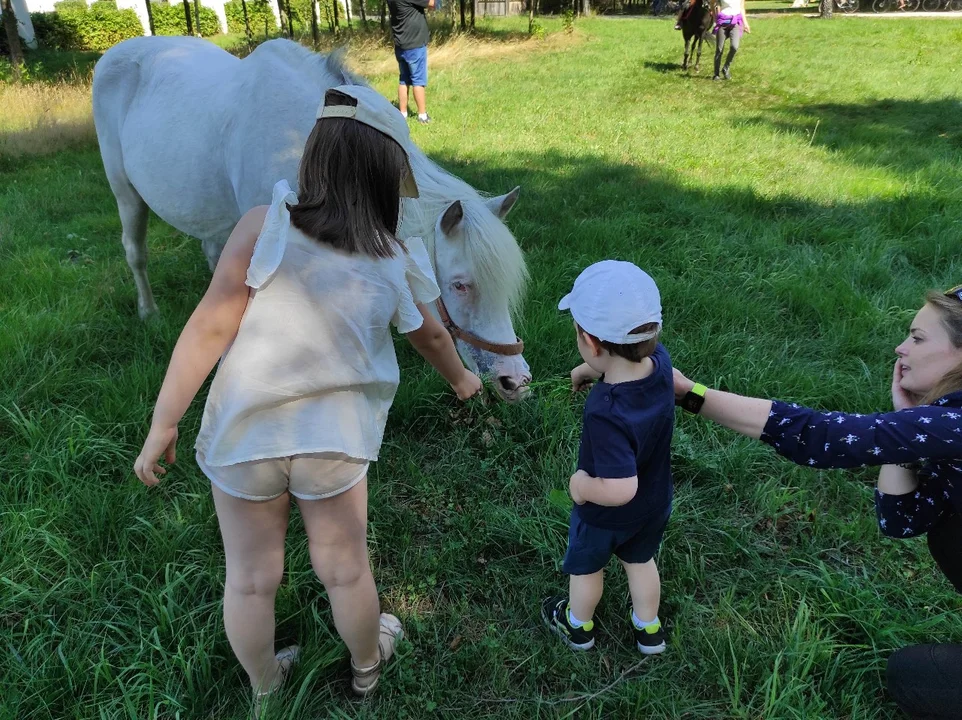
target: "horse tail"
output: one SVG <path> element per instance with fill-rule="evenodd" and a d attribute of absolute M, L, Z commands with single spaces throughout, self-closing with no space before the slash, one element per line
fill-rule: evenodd
<path fill-rule="evenodd" d="M 347 50 L 347 46 L 340 46 L 327 55 L 325 59 L 325 69 L 329 74 L 336 79 L 336 85 L 366 85 L 363 79 L 348 70 L 345 59 Z"/>

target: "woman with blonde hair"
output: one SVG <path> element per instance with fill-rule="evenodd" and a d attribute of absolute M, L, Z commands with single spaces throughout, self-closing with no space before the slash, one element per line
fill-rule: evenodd
<path fill-rule="evenodd" d="M 931 291 L 911 324 L 908 336 L 897 348 L 891 388 L 894 411 L 869 415 L 822 412 L 783 402 L 751 398 L 705 388 L 674 370 L 675 399 L 685 408 L 747 436 L 761 440 L 797 464 L 817 468 L 846 468 L 881 466 L 874 500 L 881 533 L 897 539 L 925 535 L 933 558 L 951 584 L 962 593 L 962 285 L 945 292 Z M 902 709 L 913 718 L 962 718 L 962 644 L 930 644 L 899 649 L 887 662 L 888 689 Z"/>

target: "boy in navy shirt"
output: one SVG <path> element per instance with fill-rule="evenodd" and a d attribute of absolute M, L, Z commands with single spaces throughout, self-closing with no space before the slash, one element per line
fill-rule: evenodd
<path fill-rule="evenodd" d="M 575 322 L 578 348 L 585 363 L 570 373 L 575 390 L 600 377 L 586 399 L 577 471 L 570 479 L 569 491 L 575 503 L 570 519 L 568 546 L 562 570 L 570 575 L 569 597 L 555 596 L 543 601 L 542 618 L 573 649 L 586 650 L 594 646 L 595 630 L 592 618 L 603 591 L 603 569 L 615 554 L 626 571 L 632 602 L 632 625 L 637 646 L 644 655 L 662 653 L 667 645 L 659 619 L 660 579 L 654 559 L 670 516 L 673 494 L 670 455 L 675 406 L 671 363 L 666 349 L 658 342 L 662 317 L 659 291 L 652 278 L 631 263 L 608 260 L 589 266 L 576 280 L 573 290 L 559 303 L 559 310 L 570 310 Z"/>

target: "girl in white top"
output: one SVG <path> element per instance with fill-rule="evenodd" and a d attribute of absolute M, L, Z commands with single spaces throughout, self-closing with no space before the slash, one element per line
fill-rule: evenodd
<path fill-rule="evenodd" d="M 283 574 L 284 546 L 291 495 L 297 499 L 307 533 L 312 565 L 327 591 L 336 628 L 351 652 L 354 691 L 363 695 L 373 690 L 402 630 L 396 617 L 381 613 L 367 553 L 367 468 L 377 456 L 399 375 L 390 328 L 393 324 L 450 383 L 461 400 L 480 391 L 481 381 L 463 367 L 446 329 L 423 307 L 440 295 L 424 246 L 417 238 L 402 242 L 396 236 L 401 196 L 418 196 L 402 143 L 409 137 L 406 122 L 373 89 L 346 85 L 328 92 L 300 162 L 298 199 L 283 180 L 275 187 L 272 205 L 251 209 L 239 222 L 227 242 L 209 288 L 178 339 L 155 409 L 151 429 L 134 467 L 139 478 L 150 487 L 165 473 L 159 458 L 174 463 L 178 423 L 214 365 L 221 361 L 211 387 L 196 445 L 198 463 L 210 480 L 226 554 L 224 625 L 234 653 L 250 677 L 258 714 L 262 700 L 281 685 L 297 654 L 296 645 L 274 654 L 274 598 Z"/>

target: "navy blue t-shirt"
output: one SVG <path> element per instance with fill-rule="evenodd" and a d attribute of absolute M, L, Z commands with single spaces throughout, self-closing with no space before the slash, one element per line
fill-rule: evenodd
<path fill-rule="evenodd" d="M 638 477 L 638 489 L 633 499 L 623 506 L 607 507 L 588 502 L 574 507 L 584 522 L 594 526 L 613 529 L 640 526 L 655 516 L 662 517 L 669 511 L 673 494 L 670 454 L 675 409 L 671 361 L 667 351 L 660 343 L 651 357 L 654 363 L 654 370 L 648 377 L 635 381 L 613 384 L 599 381 L 592 389 L 585 402 L 578 468 L 591 476 L 610 479 Z"/>

